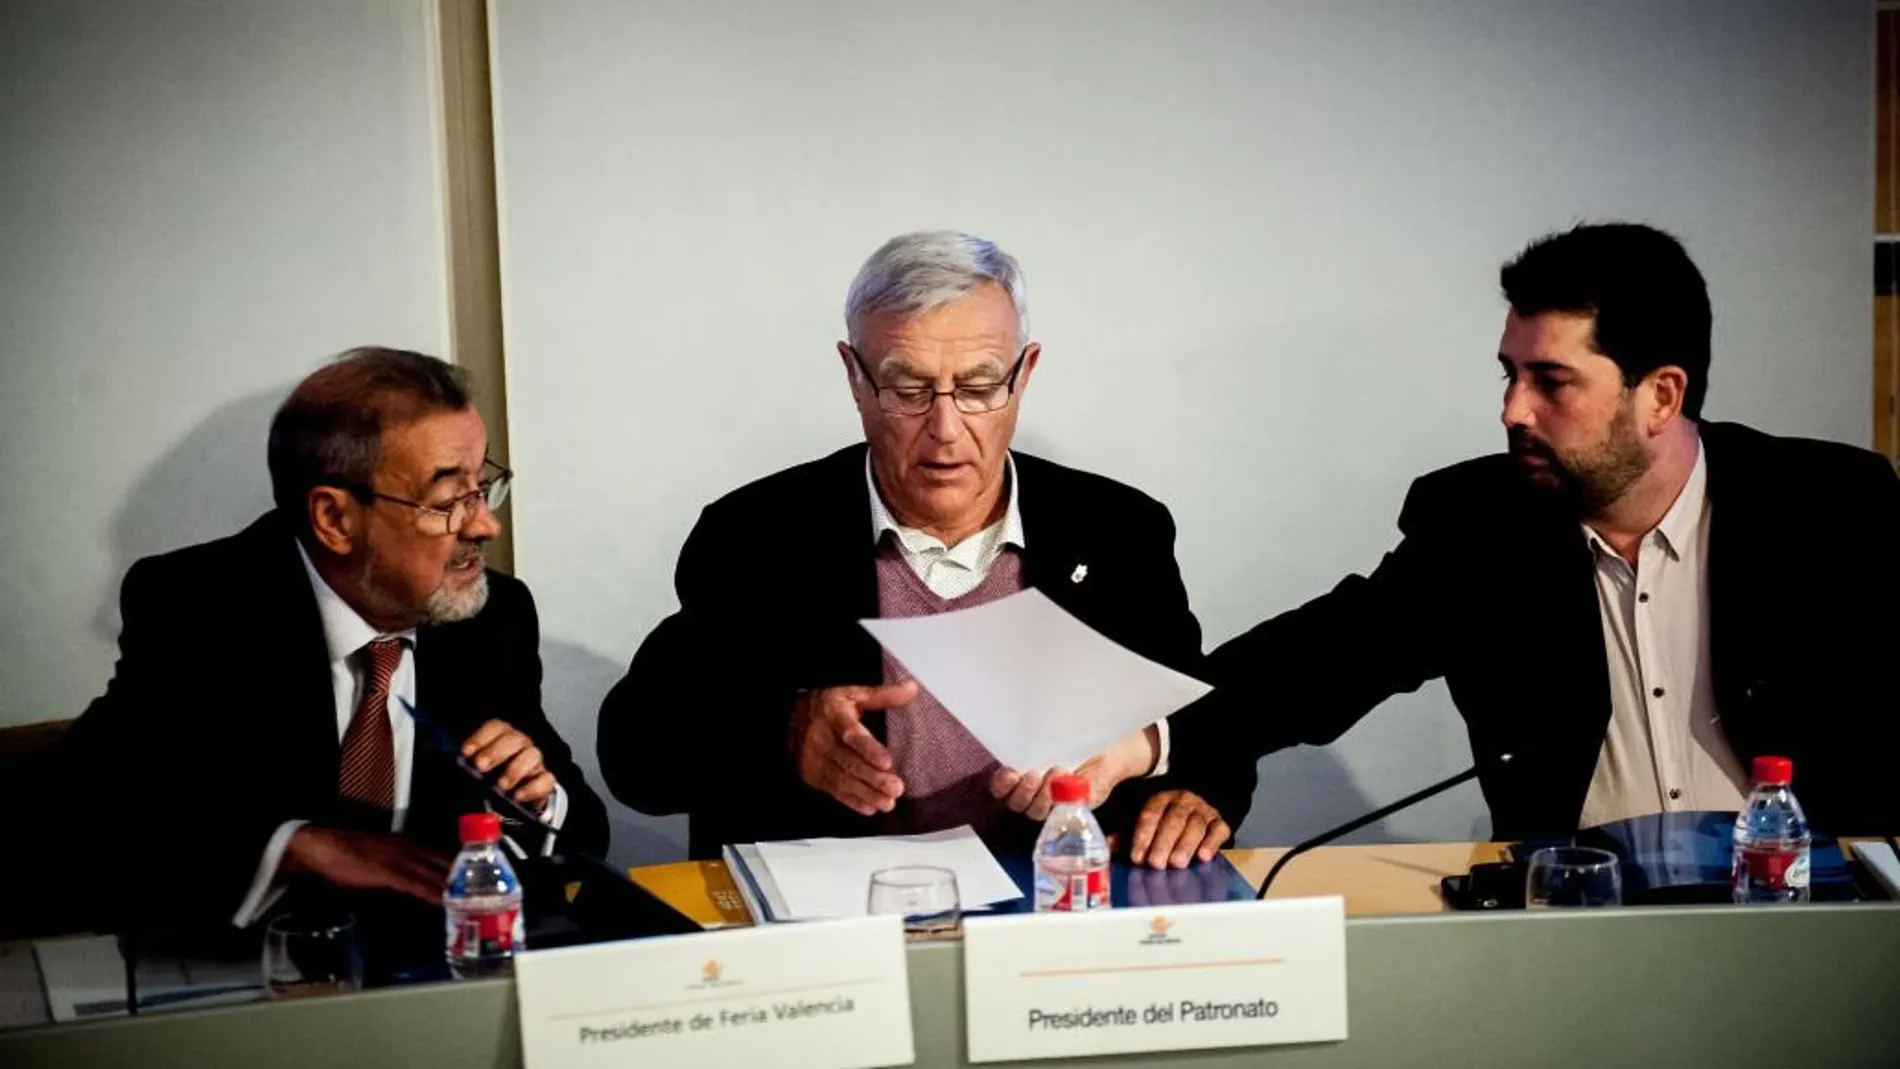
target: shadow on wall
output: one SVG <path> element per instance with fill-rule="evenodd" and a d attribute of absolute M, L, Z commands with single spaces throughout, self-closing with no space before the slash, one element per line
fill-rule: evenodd
<path fill-rule="evenodd" d="M 604 696 L 625 672 L 625 664 L 570 642 L 548 638 L 544 633 L 541 652 L 544 666 L 543 704 L 551 723 L 571 747 L 591 786 L 607 805 L 612 837 L 607 859 L 620 868 L 682 860 L 687 856 L 687 819 L 683 816 L 652 817 L 630 809 L 610 796 L 600 775 L 596 753 L 598 714 Z M 676 760 L 680 755 L 651 754 L 649 760 Z M 680 715 L 675 710 L 660 715 Z"/>
<path fill-rule="evenodd" d="M 1259 779 L 1249 817 L 1235 838 L 1239 846 L 1287 846 L 1353 819 L 1427 785 L 1428 780 L 1392 784 L 1375 799 L 1367 795 L 1335 747 L 1300 746 L 1267 755 L 1258 762 Z M 1476 784 L 1466 784 L 1453 791 L 1354 832 L 1338 840 L 1341 845 L 1428 841 L 1486 841 L 1490 835 L 1489 817 Z M 1410 825 L 1409 832 L 1394 829 Z"/>
<path fill-rule="evenodd" d="M 295 384 L 288 381 L 279 388 L 257 392 L 219 408 L 165 452 L 143 472 L 113 516 L 109 534 L 113 564 L 112 579 L 93 618 L 92 631 L 111 643 L 119 633 L 119 583 L 132 564 L 142 558 L 236 533 L 272 507 L 266 459 L 266 441 L 270 418 Z"/>
<path fill-rule="evenodd" d="M 1362 814 L 1383 803 L 1371 800 L 1361 791 L 1348 768 L 1332 748 L 1301 746 L 1269 754 L 1256 764 L 1259 778 L 1249 816 L 1235 837 L 1239 846 L 1287 846 Z M 1347 837 L 1343 842 L 1362 843 L 1393 841 L 1384 821 L 1378 822 Z"/>

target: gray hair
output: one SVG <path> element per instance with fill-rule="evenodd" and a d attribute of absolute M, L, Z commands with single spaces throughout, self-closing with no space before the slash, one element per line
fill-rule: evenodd
<path fill-rule="evenodd" d="M 1018 346 L 1029 341 L 1029 318 L 1024 279 L 1017 261 L 990 241 L 966 233 L 945 230 L 916 232 L 889 239 L 862 266 L 849 290 L 845 306 L 845 318 L 851 344 L 859 347 L 864 321 L 873 314 L 919 315 L 958 299 L 982 284 L 993 282 L 1004 288 L 1018 316 Z"/>

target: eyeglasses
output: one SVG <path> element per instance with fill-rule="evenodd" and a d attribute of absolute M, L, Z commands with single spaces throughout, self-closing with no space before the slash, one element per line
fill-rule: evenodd
<path fill-rule="evenodd" d="M 475 490 L 440 504 L 430 505 L 382 493 L 367 487 L 353 487 L 351 491 L 362 497 L 385 501 L 415 510 L 417 529 L 423 533 L 437 536 L 459 534 L 474 516 L 478 504 L 483 505 L 492 512 L 501 508 L 507 499 L 514 475 L 513 471 L 485 458 L 479 483 Z"/>
<path fill-rule="evenodd" d="M 895 387 L 879 385 L 856 348 L 846 345 L 865 377 L 882 411 L 893 415 L 916 416 L 928 413 L 939 396 L 949 396 L 957 412 L 973 415 L 996 411 L 1008 405 L 1013 394 L 1013 389 L 1027 355 L 1026 345 L 1006 377 L 999 382 L 963 383 L 945 392 L 929 387 Z"/>

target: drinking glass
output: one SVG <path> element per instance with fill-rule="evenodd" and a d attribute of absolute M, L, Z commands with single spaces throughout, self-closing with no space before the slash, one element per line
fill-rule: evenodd
<path fill-rule="evenodd" d="M 263 954 L 264 981 L 267 997 L 278 999 L 356 991 L 363 986 L 363 966 L 354 917 L 346 913 L 291 913 L 272 919 L 267 926 Z"/>
<path fill-rule="evenodd" d="M 1619 860 L 1614 854 L 1600 849 L 1571 846 L 1541 848 L 1533 854 L 1528 865 L 1525 901 L 1527 910 L 1621 905 L 1622 895 Z"/>
<path fill-rule="evenodd" d="M 955 873 L 949 869 L 931 866 L 908 866 L 878 870 L 871 875 L 866 909 L 872 915 L 893 914 L 903 916 L 908 939 L 924 939 L 955 935 L 960 929 L 961 908 Z"/>

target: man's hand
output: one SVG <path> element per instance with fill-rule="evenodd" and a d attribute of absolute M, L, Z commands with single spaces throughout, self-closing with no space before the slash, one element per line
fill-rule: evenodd
<path fill-rule="evenodd" d="M 462 745 L 462 754 L 485 774 L 496 768 L 503 769 L 495 785 L 519 802 L 539 810 L 544 806 L 556 787 L 557 780 L 544 766 L 542 753 L 529 736 L 501 720 L 491 719 L 479 727 Z"/>
<path fill-rule="evenodd" d="M 282 872 L 310 872 L 341 888 L 387 890 L 407 894 L 431 905 L 440 905 L 451 860 L 405 838 L 389 833 L 348 831 L 303 824 L 289 838 L 281 865 Z"/>
<path fill-rule="evenodd" d="M 1147 864 L 1152 869 L 1184 868 L 1197 859 L 1202 862 L 1210 861 L 1232 835 L 1232 830 L 1216 809 L 1194 792 L 1177 789 L 1158 793 L 1149 799 L 1138 816 L 1130 846 L 1130 862 L 1135 865 Z"/>
<path fill-rule="evenodd" d="M 864 816 L 891 811 L 905 789 L 902 780 L 892 772 L 894 764 L 889 753 L 861 723 L 864 712 L 895 708 L 914 700 L 919 690 L 914 680 L 891 686 L 847 686 L 827 688 L 802 695 L 795 703 L 790 723 L 789 743 L 801 780 Z"/>
<path fill-rule="evenodd" d="M 1112 745 L 1107 751 L 1083 763 L 1074 771 L 1089 781 L 1091 807 L 1102 805 L 1119 784 L 1128 779 L 1147 775 L 1155 766 L 1159 750 L 1158 730 L 1152 725 Z M 992 778 L 991 793 L 1013 811 L 1023 813 L 1035 820 L 1045 820 L 1052 805 L 1049 793 L 1049 779 L 1061 770 L 1052 768 L 1039 771 L 1020 771 L 1001 767 Z"/>

